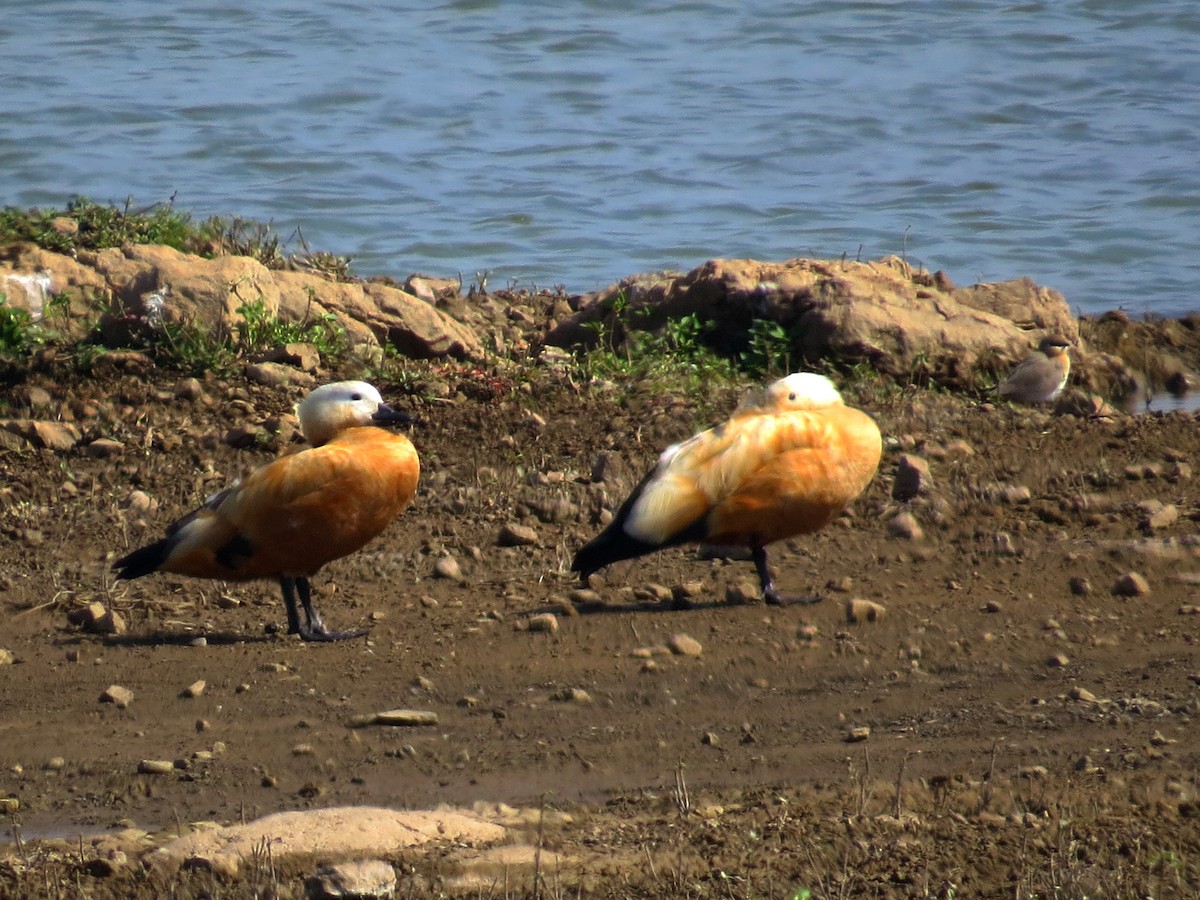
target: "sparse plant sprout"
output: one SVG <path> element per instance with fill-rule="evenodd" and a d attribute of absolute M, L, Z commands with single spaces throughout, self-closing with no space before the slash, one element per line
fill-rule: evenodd
<path fill-rule="evenodd" d="M 7 296 L 0 292 L 0 356 L 18 357 L 28 354 L 33 348 L 46 342 L 51 335 L 35 323 L 27 310 L 9 304 Z"/>
<path fill-rule="evenodd" d="M 750 373 L 772 377 L 781 376 L 791 371 L 791 337 L 786 329 L 778 322 L 764 319 L 755 319 L 748 332 L 748 346 L 742 358 L 742 365 Z"/>

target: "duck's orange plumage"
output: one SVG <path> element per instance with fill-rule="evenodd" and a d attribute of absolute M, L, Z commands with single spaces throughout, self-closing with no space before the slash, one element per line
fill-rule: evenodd
<path fill-rule="evenodd" d="M 364 633 L 327 631 L 312 606 L 309 580 L 324 564 L 354 552 L 381 533 L 411 502 L 419 477 L 419 459 L 409 439 L 371 424 L 404 421 L 408 417 L 389 408 L 372 386 L 363 382 L 342 382 L 317 388 L 299 406 L 301 429 L 313 447 L 263 466 L 172 525 L 165 538 L 125 556 L 114 564 L 120 578 L 136 578 L 156 571 L 232 581 L 272 578 L 279 579 L 288 613 L 289 631 L 309 640 L 332 640 Z M 302 624 L 296 602 L 297 592 L 307 620 Z"/>
<path fill-rule="evenodd" d="M 578 551 L 572 567 L 584 577 L 611 563 L 688 542 L 747 546 L 753 553 L 766 602 L 784 602 L 774 589 L 767 567 L 765 546 L 779 540 L 816 531 L 828 523 L 860 494 L 876 472 L 882 449 L 880 431 L 869 415 L 845 405 L 833 384 L 824 376 L 796 372 L 742 403 L 727 422 L 666 450 L 655 467 L 628 498 L 605 531 Z"/>

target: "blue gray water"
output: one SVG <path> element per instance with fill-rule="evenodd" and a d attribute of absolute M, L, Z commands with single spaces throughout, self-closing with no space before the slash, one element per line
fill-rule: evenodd
<path fill-rule="evenodd" d="M 638 271 L 691 267 L 712 256 L 873 258 L 894 252 L 965 282 L 1026 276 L 1060 289 L 1079 310 L 1174 314 L 1200 309 L 1200 4 L 1193 0 L 940 0 L 603 2 L 467 0 L 425 4 L 257 1 L 251 4 L 48 0 L 5 4 L 0 23 L 0 205 L 57 206 L 76 195 L 138 206 L 169 198 L 199 219 L 214 214 L 268 220 L 284 238 L 298 230 L 310 246 L 351 256 L 356 274 L 489 274 L 489 283 L 591 290 Z"/>

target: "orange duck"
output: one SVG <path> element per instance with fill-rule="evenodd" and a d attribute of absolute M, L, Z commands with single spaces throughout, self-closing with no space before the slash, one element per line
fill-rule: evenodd
<path fill-rule="evenodd" d="M 334 631 L 326 629 L 312 603 L 310 580 L 324 564 L 355 552 L 378 535 L 409 505 L 418 483 L 420 464 L 409 438 L 375 426 L 409 421 L 408 415 L 387 406 L 374 386 L 356 380 L 325 385 L 312 391 L 297 407 L 301 430 L 311 447 L 267 464 L 210 498 L 205 504 L 172 524 L 164 538 L 130 553 L 113 563 L 120 579 L 132 579 L 159 572 L 230 581 L 278 579 L 287 611 L 288 631 L 307 641 L 333 641 L 361 636 L 366 630 Z M 296 597 L 305 615 L 302 623 Z"/>

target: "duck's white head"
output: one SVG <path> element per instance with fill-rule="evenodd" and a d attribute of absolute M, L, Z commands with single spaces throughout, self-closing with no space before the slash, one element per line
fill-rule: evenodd
<path fill-rule="evenodd" d="M 361 381 L 344 381 L 324 385 L 313 390 L 296 407 L 302 433 L 311 445 L 319 447 L 347 428 L 410 421 L 409 415 L 386 405 L 376 387 Z"/>
<path fill-rule="evenodd" d="M 767 387 L 764 406 L 776 410 L 805 409 L 814 409 L 843 404 L 843 399 L 831 380 L 826 376 L 813 373 L 802 372 L 790 374 Z"/>

